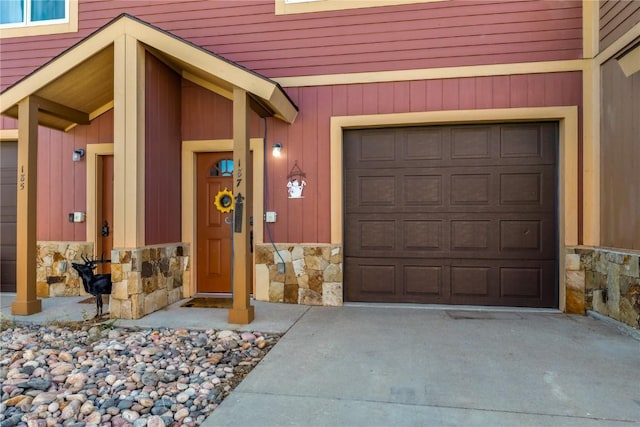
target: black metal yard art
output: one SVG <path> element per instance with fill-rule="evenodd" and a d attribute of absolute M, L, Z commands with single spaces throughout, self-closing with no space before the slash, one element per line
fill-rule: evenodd
<path fill-rule="evenodd" d="M 72 266 L 78 273 L 82 280 L 85 292 L 89 293 L 96 298 L 96 314 L 93 318 L 100 318 L 103 314 L 103 306 L 102 295 L 107 295 L 112 293 L 112 287 L 111 274 L 95 274 L 94 271 L 98 263 L 110 262 L 110 260 L 92 260 L 83 255 L 80 255 L 85 264 L 73 263 L 72 261 Z"/>

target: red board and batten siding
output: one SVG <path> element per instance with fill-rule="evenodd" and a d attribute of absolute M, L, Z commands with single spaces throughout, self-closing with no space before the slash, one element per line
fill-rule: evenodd
<path fill-rule="evenodd" d="M 72 34 L 3 39 L 0 48 L 2 58 L 0 87 L 4 89 L 123 12 L 129 13 L 268 77 L 274 77 L 395 70 L 505 63 L 579 59 L 582 53 L 582 7 L 580 1 L 453 1 L 278 16 L 274 12 L 274 0 L 218 1 L 128 1 L 84 0 L 79 2 L 79 32 Z"/>
<path fill-rule="evenodd" d="M 602 95 L 601 99 L 602 123 L 600 168 L 601 166 L 601 244 L 606 247 L 636 250 L 640 250 L 640 123 L 640 96 L 629 96 L 640 93 L 640 72 L 626 77 L 615 59 L 611 59 L 602 65 Z"/>
<path fill-rule="evenodd" d="M 181 106 L 181 77 L 168 67 L 151 55 L 147 53 L 145 71 L 146 75 L 145 164 L 145 243 L 149 245 L 180 242 L 181 238 Z"/>
<path fill-rule="evenodd" d="M 40 127 L 39 132 L 38 155 L 37 214 L 37 239 L 44 241 L 82 241 L 86 239 L 86 228 L 85 223 L 69 223 L 68 214 L 75 211 L 86 212 L 86 158 L 79 162 L 72 162 L 72 153 L 74 149 L 81 148 L 86 149 L 87 144 L 96 143 L 113 143 L 113 116 L 110 111 L 95 119 L 90 125 L 81 125 L 66 133 L 59 131 Z"/>
<path fill-rule="evenodd" d="M 600 51 L 604 50 L 616 40 L 635 25 L 640 23 L 640 1 L 636 0 L 605 0 L 600 2 L 600 29 L 599 33 L 600 39 Z"/>
<path fill-rule="evenodd" d="M 183 115 L 182 128 L 183 140 L 233 139 L 232 101 L 207 90 L 187 80 L 182 79 L 182 108 L 189 113 Z M 250 115 L 250 138 L 263 137 L 263 120 L 253 111 Z"/>

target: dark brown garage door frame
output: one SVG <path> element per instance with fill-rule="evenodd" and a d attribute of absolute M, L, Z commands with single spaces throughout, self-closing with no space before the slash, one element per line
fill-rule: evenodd
<path fill-rule="evenodd" d="M 558 123 L 554 122 L 485 124 L 347 130 L 343 132 L 344 189 L 345 301 L 429 303 L 545 307 L 558 307 L 558 253 L 557 194 Z"/>
<path fill-rule="evenodd" d="M 17 201 L 17 141 L 0 141 L 0 238 L 0 292 L 15 292 L 16 288 L 16 223 Z"/>

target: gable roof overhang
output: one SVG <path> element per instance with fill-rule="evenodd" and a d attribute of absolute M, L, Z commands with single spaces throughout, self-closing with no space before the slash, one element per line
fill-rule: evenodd
<path fill-rule="evenodd" d="M 122 14 L 78 43 L 0 93 L 0 113 L 14 118 L 18 117 L 18 103 L 27 96 L 38 97 L 40 108 L 38 119 L 40 125 L 63 130 L 67 130 L 78 124 L 87 124 L 94 118 L 113 107 L 114 89 L 114 43 L 121 37 L 130 36 L 144 45 L 146 50 L 172 68 L 184 78 L 232 100 L 234 87 L 241 88 L 249 94 L 252 109 L 262 117 L 275 117 L 292 124 L 299 110 L 278 83 L 128 14 Z"/>

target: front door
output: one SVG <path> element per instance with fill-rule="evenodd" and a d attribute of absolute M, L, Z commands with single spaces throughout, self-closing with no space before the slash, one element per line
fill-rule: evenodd
<path fill-rule="evenodd" d="M 231 280 L 232 260 L 232 213 L 222 213 L 216 208 L 214 201 L 217 194 L 224 189 L 233 190 L 233 156 L 231 152 L 216 152 L 214 153 L 198 153 L 197 158 L 197 231 L 196 243 L 197 249 L 197 283 L 196 288 L 198 293 L 230 293 L 232 286 Z"/>
<path fill-rule="evenodd" d="M 96 256 L 99 258 L 110 259 L 113 246 L 113 232 L 112 228 L 113 220 L 113 201 L 114 179 L 114 159 L 113 155 L 104 155 L 100 156 L 101 162 L 101 185 L 102 191 L 99 214 L 98 217 L 100 229 L 98 235 L 98 244 L 96 247 Z M 104 264 L 98 264 L 98 273 L 111 273 L 109 262 Z"/>

